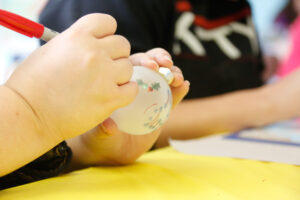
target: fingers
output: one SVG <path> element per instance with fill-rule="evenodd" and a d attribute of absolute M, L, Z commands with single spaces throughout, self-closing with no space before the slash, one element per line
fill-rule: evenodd
<path fill-rule="evenodd" d="M 138 53 L 131 56 L 130 58 L 133 65 L 139 65 L 144 66 L 157 71 L 160 65 L 161 66 L 169 68 L 170 68 L 173 66 L 173 62 L 171 58 L 171 55 L 165 50 L 161 48 L 157 48 L 150 50 L 145 53 Z"/>
<path fill-rule="evenodd" d="M 170 85 L 171 85 L 171 87 L 173 98 L 173 108 L 180 102 L 181 102 L 183 98 L 187 95 L 188 91 L 189 91 L 190 83 L 189 81 L 184 81 L 184 78 L 181 69 L 175 66 L 171 67 L 171 69 L 174 76 L 174 80 L 173 81 Z"/>
<path fill-rule="evenodd" d="M 148 50 L 146 54 L 151 58 L 157 62 L 159 66 L 168 67 L 166 68 L 171 68 L 173 65 L 173 63 L 171 55 L 165 50 L 161 48 L 154 48 L 156 49 Z"/>
<path fill-rule="evenodd" d="M 104 49 L 110 56 L 113 60 L 121 58 L 127 58 L 130 56 L 130 52 L 131 46 L 129 42 L 125 37 L 118 35 L 112 35 L 101 39 L 102 40 L 98 40 L 99 49 Z"/>
<path fill-rule="evenodd" d="M 148 55 L 144 53 L 138 53 L 136 54 L 135 54 L 131 56 L 130 57 L 130 61 L 131 61 L 133 65 L 138 66 L 144 66 L 156 71 L 158 71 L 159 67 L 159 65 Z"/>
<path fill-rule="evenodd" d="M 116 76 L 116 80 L 115 80 L 118 85 L 122 85 L 129 82 L 132 76 L 133 72 L 133 68 L 132 64 L 130 60 L 126 58 L 122 58 L 124 59 L 119 59 L 115 61 L 113 66 L 117 73 L 115 74 Z"/>
<path fill-rule="evenodd" d="M 130 44 L 126 38 L 118 35 L 114 35 L 116 31 L 117 25 L 116 20 L 112 16 L 104 14 L 90 14 L 81 18 L 73 25 L 71 29 L 75 29 L 74 33 L 77 34 L 87 33 L 92 35 L 98 39 L 96 43 L 98 43 L 98 48 L 104 50 L 110 55 L 112 59 L 126 58 L 130 56 Z"/>
<path fill-rule="evenodd" d="M 173 73 L 174 77 L 174 79 L 170 85 L 172 86 L 170 87 L 178 87 L 182 85 L 184 81 L 184 78 L 181 70 L 179 70 L 181 69 L 175 66 L 174 66 L 172 67 L 171 68 L 171 72 Z"/>
<path fill-rule="evenodd" d="M 104 120 L 100 126 L 101 126 L 102 130 L 103 131 L 105 135 L 110 136 L 115 135 L 119 133 L 121 133 L 121 132 L 118 128 L 117 124 L 110 118 L 109 118 L 105 120 Z"/>
<path fill-rule="evenodd" d="M 190 84 L 190 82 L 188 81 L 184 81 L 184 83 L 179 87 L 177 87 L 171 88 L 173 97 L 173 106 L 172 106 L 173 108 L 185 97 L 189 90 Z"/>
<path fill-rule="evenodd" d="M 97 38 L 101 38 L 115 33 L 117 28 L 117 23 L 115 19 L 111 16 L 106 14 L 90 14 L 81 18 L 73 25 L 72 26 L 73 30 L 74 28 L 76 29 L 80 32 L 86 32 L 93 35 L 93 36 Z"/>
<path fill-rule="evenodd" d="M 93 129 L 88 132 L 90 133 L 97 137 L 97 139 L 98 139 L 102 140 L 117 134 L 121 133 L 121 132 L 118 128 L 116 123 L 110 118 L 109 118 L 105 120 L 100 124 Z"/>
<path fill-rule="evenodd" d="M 119 97 L 118 95 L 119 102 L 119 106 L 122 107 L 126 106 L 131 103 L 133 102 L 136 97 L 138 93 L 138 86 L 136 82 L 129 82 L 123 85 L 119 86 Z"/>
<path fill-rule="evenodd" d="M 165 50 L 160 48 L 156 48 L 156 49 L 151 50 L 146 53 L 138 53 L 131 56 L 130 57 L 131 62 L 135 65 L 139 65 L 144 66 L 157 71 L 159 66 L 165 66 L 170 69 L 174 76 L 174 79 L 172 83 L 171 82 L 171 87 L 178 87 L 182 85 L 184 81 L 184 78 L 182 72 L 178 67 L 174 66 L 173 67 L 173 62 L 169 53 Z"/>

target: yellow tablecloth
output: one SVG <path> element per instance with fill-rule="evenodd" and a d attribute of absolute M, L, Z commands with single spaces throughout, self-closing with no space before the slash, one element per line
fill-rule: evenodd
<path fill-rule="evenodd" d="M 146 200 L 153 200 L 168 199 L 172 200 L 181 199 L 199 199 L 207 200 L 211 199 L 228 200 L 245 200 L 249 199 L 258 200 L 300 200 L 300 167 L 290 165 L 237 159 L 208 157 L 187 155 L 181 154 L 170 148 L 150 152 L 141 157 L 136 164 L 130 166 L 118 167 L 105 167 L 91 168 L 75 172 L 58 177 L 2 191 L 0 191 L 0 199 L 11 200 L 23 199 L 34 200 L 36 199 L 41 200 L 82 200 L 93 199 L 109 200 L 113 199 L 124 200 L 133 200 L 137 199 Z"/>

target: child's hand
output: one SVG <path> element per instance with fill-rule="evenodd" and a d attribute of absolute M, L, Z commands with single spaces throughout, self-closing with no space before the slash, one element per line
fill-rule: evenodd
<path fill-rule="evenodd" d="M 72 147 L 74 154 L 74 159 L 78 162 L 87 166 L 91 165 L 116 164 L 127 164 L 133 162 L 142 154 L 151 148 L 157 139 L 161 131 L 160 129 L 146 135 L 131 135 L 121 132 L 113 121 L 113 120 L 109 118 L 103 122 L 103 123 L 87 133 L 68 142 Z M 173 62 L 168 52 L 163 49 L 157 48 L 144 53 L 133 54 L 130 58 L 133 65 L 138 65 L 148 67 L 156 71 L 161 66 L 170 68 L 174 75 L 174 79 L 171 84 L 171 88 L 173 96 L 173 107 L 179 103 L 187 93 L 189 89 L 189 82 L 184 80 L 181 70 L 177 67 L 173 67 Z M 84 150 L 80 147 L 84 143 Z"/>
<path fill-rule="evenodd" d="M 8 87 L 20 95 L 33 110 L 37 118 L 41 121 L 40 125 L 46 133 L 60 139 L 61 141 L 78 135 L 89 130 L 105 120 L 114 110 L 127 105 L 135 99 L 138 90 L 137 84 L 129 81 L 132 75 L 133 69 L 131 62 L 128 58 L 130 54 L 130 44 L 124 37 L 120 36 L 114 35 L 117 25 L 115 20 L 110 16 L 102 14 L 92 14 L 81 18 L 72 26 L 67 30 L 37 50 L 24 62 L 20 66 L 7 82 L 5 87 Z M 114 46 L 118 46 L 117 50 Z"/>
<path fill-rule="evenodd" d="M 188 82 L 190 81 L 184 81 L 184 77 L 181 70 L 177 67 L 173 66 L 173 62 L 170 54 L 165 50 L 161 48 L 156 48 L 144 53 L 140 53 L 134 54 L 130 56 L 130 59 L 133 65 L 135 65 L 144 66 L 152 69 L 157 71 L 159 67 L 165 67 L 169 68 L 172 72 L 174 76 L 174 81 L 170 84 L 172 92 L 173 98 L 173 107 L 177 105 L 183 98 L 188 92 L 190 83 Z"/>

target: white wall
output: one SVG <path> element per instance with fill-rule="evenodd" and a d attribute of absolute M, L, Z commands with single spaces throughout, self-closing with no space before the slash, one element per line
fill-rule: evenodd
<path fill-rule="evenodd" d="M 277 14 L 288 1 L 289 0 L 248 0 L 251 5 L 254 19 L 254 22 L 260 38 L 263 38 L 270 31 L 272 23 L 277 15 Z"/>
<path fill-rule="evenodd" d="M 32 51 L 38 47 L 38 41 L 19 34 L 0 26 L 0 85 L 4 82 L 8 75 L 15 67 L 18 63 L 20 61 L 29 55 Z M 45 3 L 45 0 L 0 0 L 0 8 L 9 11 L 19 14 L 23 16 L 32 20 L 37 20 L 37 17 L 42 5 Z M 15 58 L 19 58 L 17 62 L 16 62 Z"/>

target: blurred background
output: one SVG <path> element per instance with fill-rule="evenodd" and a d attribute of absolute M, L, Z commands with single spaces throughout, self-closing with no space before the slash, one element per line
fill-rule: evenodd
<path fill-rule="evenodd" d="M 0 84 L 2 84 L 21 61 L 29 55 L 32 51 L 38 47 L 38 40 L 29 38 L 20 34 L 14 32 L 0 26 L 0 43 L 1 47 L 0 50 Z M 0 9 L 7 10 L 16 13 L 33 20 L 37 20 L 39 13 L 46 1 L 47 0 L 0 0 Z"/>
<path fill-rule="evenodd" d="M 265 54 L 269 55 L 273 55 L 279 53 L 272 51 L 275 49 L 283 49 L 275 47 L 282 44 L 285 45 L 284 34 L 280 33 L 274 32 L 274 21 L 279 12 L 286 4 L 288 0 L 249 0 L 252 7 L 253 17 L 262 48 Z M 38 47 L 38 41 L 35 39 L 31 39 L 1 27 L 0 28 L 0 42 L 1 46 L 0 51 L 0 84 L 4 83 L 7 78 L 19 63 L 31 53 L 32 51 Z M 0 0 L 0 8 L 16 13 L 33 20 L 37 20 L 39 13 L 45 4 L 47 0 Z M 278 42 L 279 39 L 284 41 L 282 42 Z"/>

